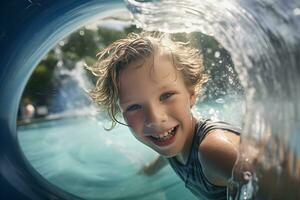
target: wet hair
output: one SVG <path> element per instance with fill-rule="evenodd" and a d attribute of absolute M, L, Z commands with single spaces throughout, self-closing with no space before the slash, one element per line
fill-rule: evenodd
<path fill-rule="evenodd" d="M 117 115 L 122 113 L 118 104 L 119 98 L 119 78 L 120 72 L 128 67 L 132 63 L 141 59 L 145 60 L 152 57 L 153 58 L 155 53 L 161 51 L 169 53 L 171 61 L 176 69 L 182 72 L 185 83 L 187 87 L 194 87 L 196 92 L 200 91 L 202 86 L 207 80 L 207 76 L 204 71 L 202 56 L 199 50 L 191 47 L 186 43 L 176 41 L 172 40 L 170 34 L 160 33 L 155 33 L 143 32 L 139 34 L 133 33 L 129 34 L 127 38 L 118 40 L 114 42 L 97 54 L 98 60 L 95 65 L 87 68 L 89 70 L 98 78 L 95 86 L 89 93 L 92 100 L 106 110 L 112 122 L 111 130 L 117 123 L 121 123 L 117 119 Z"/>

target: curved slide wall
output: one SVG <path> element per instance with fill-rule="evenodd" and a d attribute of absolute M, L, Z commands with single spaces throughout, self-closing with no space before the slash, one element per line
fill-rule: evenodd
<path fill-rule="evenodd" d="M 124 7 L 124 2 L 117 0 L 112 1 L 90 0 L 65 0 L 61 1 L 45 0 L 11 0 L 7 1 L 1 1 L 0 10 L 0 50 L 1 54 L 0 65 L 0 135 L 0 199 L 78 199 L 50 184 L 32 170 L 31 167 L 24 158 L 17 142 L 16 121 L 18 107 L 21 96 L 26 83 L 35 67 L 46 53 L 60 40 L 81 26 L 88 21 L 111 14 L 113 11 Z"/>

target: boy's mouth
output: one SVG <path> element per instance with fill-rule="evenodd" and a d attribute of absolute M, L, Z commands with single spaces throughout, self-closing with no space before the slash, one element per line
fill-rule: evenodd
<path fill-rule="evenodd" d="M 175 127 L 174 127 L 168 131 L 161 134 L 157 135 L 148 136 L 149 139 L 154 143 L 159 146 L 166 146 L 170 144 L 174 141 L 177 129 L 178 129 L 178 125 Z"/>

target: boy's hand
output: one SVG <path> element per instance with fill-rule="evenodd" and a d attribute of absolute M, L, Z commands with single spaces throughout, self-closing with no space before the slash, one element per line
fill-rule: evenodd
<path fill-rule="evenodd" d="M 148 176 L 152 175 L 156 173 L 162 169 L 167 163 L 167 162 L 162 156 L 158 156 L 155 160 L 151 162 L 151 163 L 144 166 L 139 170 L 137 174 L 140 175 L 148 175 Z"/>
<path fill-rule="evenodd" d="M 283 199 L 296 200 L 300 199 L 300 161 L 290 149 L 276 138 L 268 138 L 271 140 L 257 146 L 249 145 L 245 147 L 246 149 L 240 157 L 233 170 L 233 184 L 229 186 L 229 191 L 231 197 L 235 199 L 237 195 L 246 199 L 264 199 L 281 200 Z M 248 190 L 241 191 L 242 187 Z M 273 164 L 272 161 L 276 161 Z M 248 195 L 245 191 L 248 191 Z M 267 149 L 267 145 L 269 145 Z"/>
<path fill-rule="evenodd" d="M 145 175 L 149 176 L 154 174 L 153 166 L 152 168 L 150 164 L 146 164 L 148 165 L 144 165 L 137 173 L 139 175 Z"/>
<path fill-rule="evenodd" d="M 279 165 L 275 166 L 266 167 L 266 166 L 259 162 L 259 160 L 255 160 L 254 164 L 258 169 L 261 175 L 258 181 L 259 187 L 258 194 L 263 197 L 266 197 L 273 200 L 289 199 L 290 200 L 300 200 L 300 160 L 296 157 L 295 153 L 288 148 L 284 147 L 281 147 L 283 152 L 282 153 L 282 158 L 278 158 L 280 159 Z"/>

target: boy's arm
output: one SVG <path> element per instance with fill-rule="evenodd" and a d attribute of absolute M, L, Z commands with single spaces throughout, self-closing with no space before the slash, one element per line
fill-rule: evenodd
<path fill-rule="evenodd" d="M 163 167 L 167 165 L 167 162 L 164 157 L 163 157 L 159 155 L 155 160 L 148 164 L 144 166 L 143 167 L 141 170 L 139 170 L 138 174 L 152 175 L 156 173 L 162 169 Z"/>

